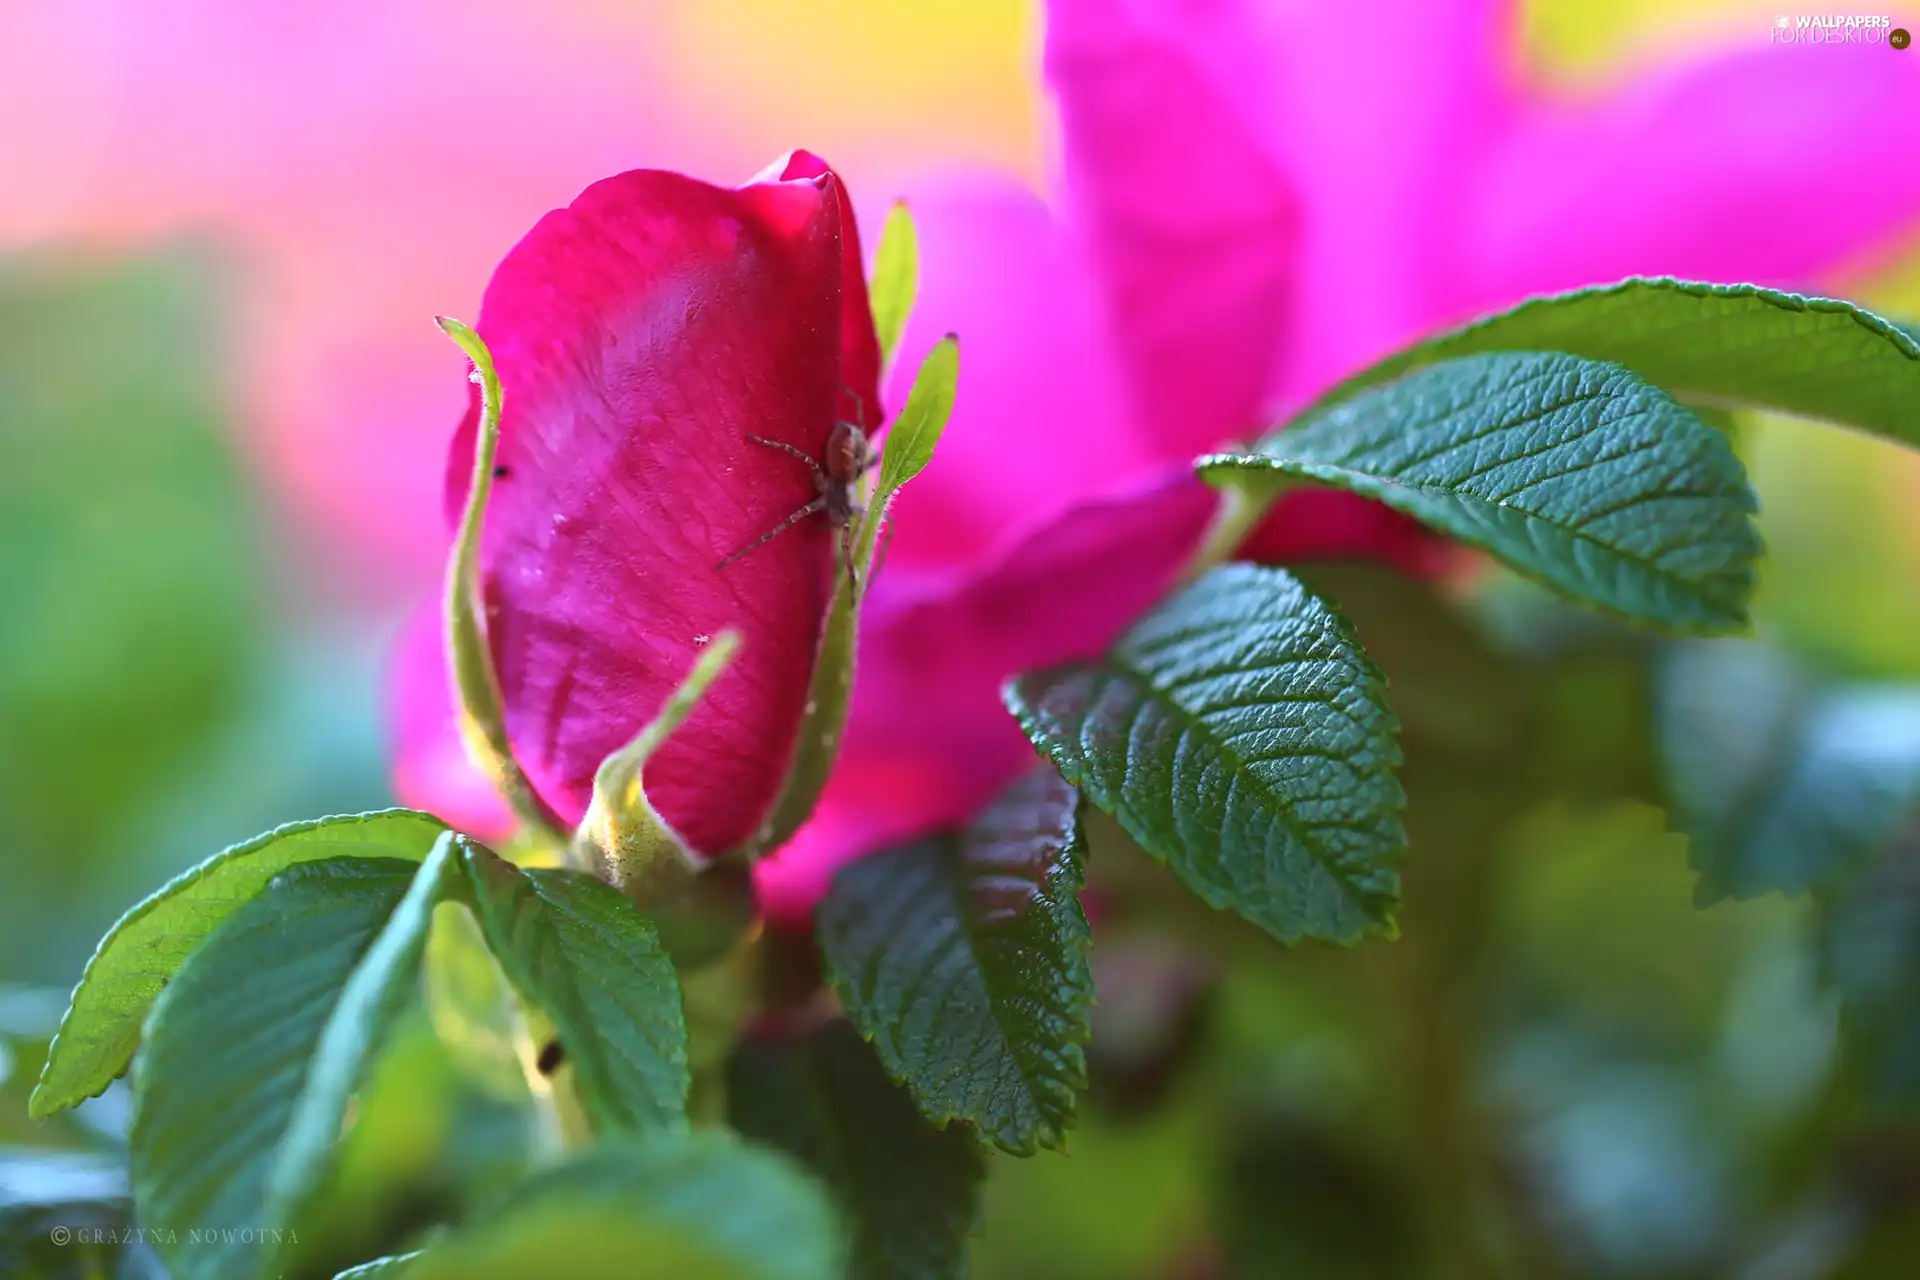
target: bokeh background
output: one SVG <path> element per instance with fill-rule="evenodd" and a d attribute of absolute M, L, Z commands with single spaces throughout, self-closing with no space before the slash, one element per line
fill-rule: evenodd
<path fill-rule="evenodd" d="M 1018 0 L 342 0 L 322 6 L 183 0 L 0 0 L 0 894 L 0 1027 L 21 1048 L 0 1058 L 0 1143 L 55 1147 L 111 1141 L 114 1103 L 78 1126 L 29 1128 L 19 1101 L 37 1064 L 29 1049 L 102 931 L 123 908 L 184 865 L 284 820 L 389 804 L 380 709 L 383 654 L 401 618 L 439 573 L 442 453 L 465 396 L 460 358 L 430 322 L 436 312 L 472 317 L 492 266 L 537 216 L 608 173 L 646 165 L 738 182 L 795 145 L 829 156 L 866 205 L 956 166 L 992 166 L 1042 186 L 1050 170 L 1051 115 L 1037 75 L 1038 15 Z M 1543 1180 L 1541 1217 L 1595 1273 L 1720 1274 L 1726 1258 L 1816 1258 L 1836 1228 L 1754 1172 L 1817 1128 L 1835 1076 L 1835 1010 L 1812 976 L 1807 909 L 1773 899 L 1695 912 L 1682 843 L 1643 805 L 1533 812 L 1508 835 L 1515 851 L 1473 922 L 1507 975 L 1498 1052 L 1482 1056 L 1473 1088 L 1504 1098 Z M 1351 1179 L 1351 1202 L 1299 1218 L 1337 1236 L 1389 1218 L 1368 1161 L 1398 1167 L 1423 1140 L 1340 1146 L 1377 1072 L 1425 1067 L 1358 1048 L 1321 973 L 1337 956 L 1291 970 L 1232 969 L 1213 987 L 1209 1065 L 1137 1116 L 1124 1088 L 1077 1133 L 1072 1158 L 997 1162 L 982 1275 L 1172 1275 L 1207 1262 L 1207 1210 L 1246 1191 Z M 1842 433 L 1750 422 L 1743 433 L 1771 551 L 1758 613 L 1763 631 L 1838 678 L 1920 679 L 1920 457 Z M 1698 49 L 1765 40 L 1778 0 L 1531 0 L 1522 37 L 1534 76 L 1579 92 Z M 1836 287 L 1897 314 L 1920 315 L 1920 236 Z M 1201 1097 L 1239 1089 L 1275 1141 L 1227 1150 Z M 1199 983 L 1180 962 L 1142 948 L 1140 985 Z M 1292 1201 L 1263 1193 L 1250 1219 Z"/>

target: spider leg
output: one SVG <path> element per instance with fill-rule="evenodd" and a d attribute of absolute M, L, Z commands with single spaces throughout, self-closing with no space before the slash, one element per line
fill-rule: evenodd
<path fill-rule="evenodd" d="M 743 433 L 746 440 L 787 453 L 802 461 L 817 474 L 823 472 L 819 462 L 800 449 L 788 443 L 770 439 L 751 434 Z"/>
<path fill-rule="evenodd" d="M 825 510 L 825 498 L 816 498 L 793 512 L 754 542 L 730 555 L 716 565 L 716 570 L 724 569 L 760 547 L 799 521 Z"/>
<path fill-rule="evenodd" d="M 862 397 L 848 386 L 842 384 L 842 389 L 845 393 L 854 403 L 856 412 L 854 425 L 858 427 L 864 432 L 866 428 L 864 408 L 864 403 Z"/>

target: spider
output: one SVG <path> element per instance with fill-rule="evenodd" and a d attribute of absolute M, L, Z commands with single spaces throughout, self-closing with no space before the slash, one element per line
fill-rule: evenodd
<path fill-rule="evenodd" d="M 856 422 L 838 421 L 828 439 L 824 461 L 816 460 L 792 444 L 745 433 L 746 440 L 792 455 L 811 468 L 817 491 L 816 497 L 790 514 L 759 538 L 721 561 L 715 569 L 725 569 L 797 523 L 811 515 L 822 514 L 840 531 L 841 549 L 847 568 L 850 588 L 858 588 L 854 559 L 854 524 L 866 511 L 856 498 L 856 484 L 878 461 L 865 432 Z M 864 409 L 858 396 L 850 392 L 856 406 L 856 418 L 864 419 Z"/>

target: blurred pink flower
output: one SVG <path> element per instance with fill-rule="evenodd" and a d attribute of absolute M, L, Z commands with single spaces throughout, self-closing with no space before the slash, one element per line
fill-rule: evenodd
<path fill-rule="evenodd" d="M 1920 117 L 1920 63 L 1874 48 L 1753 49 L 1667 68 L 1600 97 L 1567 101 L 1529 88 L 1517 75 L 1516 26 L 1508 5 L 1460 0 L 1263 4 L 1245 0 L 1051 0 L 1045 60 L 1063 126 L 1063 216 L 1014 184 L 988 179 L 926 191 L 914 200 L 926 275 L 888 403 L 899 404 L 918 357 L 941 332 L 961 332 L 964 368 L 954 416 L 935 463 L 901 495 L 891 550 L 864 625 L 854 709 L 839 765 L 811 825 L 757 874 L 770 915 L 803 918 L 838 865 L 903 837 L 967 816 L 1034 758 L 995 696 L 1000 679 L 1016 670 L 1097 652 L 1168 584 L 1201 532 L 1211 503 L 1183 469 L 1192 454 L 1253 433 L 1275 413 L 1424 332 L 1535 293 L 1642 273 L 1808 287 L 1920 219 L 1920 167 L 1895 160 Z M 1330 493 L 1291 496 L 1241 550 L 1266 561 L 1363 552 L 1419 568 L 1433 547 L 1384 510 Z"/>
<path fill-rule="evenodd" d="M 655 714 L 713 636 L 729 626 L 743 632 L 742 651 L 688 720 L 647 763 L 648 797 L 694 850 L 716 854 L 750 837 L 779 791 L 799 726 L 833 577 L 833 530 L 810 518 L 719 568 L 815 495 L 814 477 L 798 458 L 748 440 L 749 433 L 821 459 L 836 420 L 877 422 L 878 352 L 852 213 L 839 180 L 811 155 L 798 154 L 741 189 L 723 189 L 665 171 L 634 171 L 600 182 L 540 221 L 500 264 L 485 295 L 479 325 L 498 366 L 506 400 L 480 564 L 487 623 L 515 756 L 544 802 L 570 825 L 586 812 L 597 767 Z M 428 621 L 407 638 L 396 672 L 397 784 L 404 798 L 492 836 L 500 818 L 449 749 L 449 697 L 437 626 Z M 478 390 L 449 456 L 447 508 L 455 519 L 467 499 L 479 412 Z"/>

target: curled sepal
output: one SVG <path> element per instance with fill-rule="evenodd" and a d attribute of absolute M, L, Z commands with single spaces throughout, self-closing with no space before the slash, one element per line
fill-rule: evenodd
<path fill-rule="evenodd" d="M 476 330 L 455 319 L 440 315 L 435 322 L 473 362 L 471 377 L 481 390 L 482 406 L 476 440 L 473 477 L 447 566 L 444 593 L 448 654 L 457 723 L 470 760 L 485 774 L 522 824 L 535 830 L 554 831 L 558 825 L 514 759 L 507 732 L 502 691 L 487 636 L 479 580 L 479 565 L 485 510 L 492 487 L 504 396 L 490 351 Z"/>
<path fill-rule="evenodd" d="M 724 672 L 741 644 L 740 632 L 730 629 L 713 637 L 691 670 L 650 723 L 617 752 L 606 758 L 598 769 L 588 810 L 572 840 L 575 859 L 639 903 L 653 903 L 682 887 L 700 867 L 684 841 L 649 802 L 642 784 L 643 768 L 660 746 L 690 715 L 714 681 Z"/>
<path fill-rule="evenodd" d="M 875 487 L 854 537 L 852 573 L 839 573 L 820 643 L 794 757 L 776 804 L 757 833 L 740 851 L 754 858 L 779 848 L 811 815 L 837 756 L 851 695 L 858 630 L 858 611 L 874 563 L 878 534 L 893 496 L 928 464 L 952 412 L 957 385 L 959 352 L 957 336 L 949 334 L 936 343 L 920 366 L 905 405 L 888 429 Z"/>

